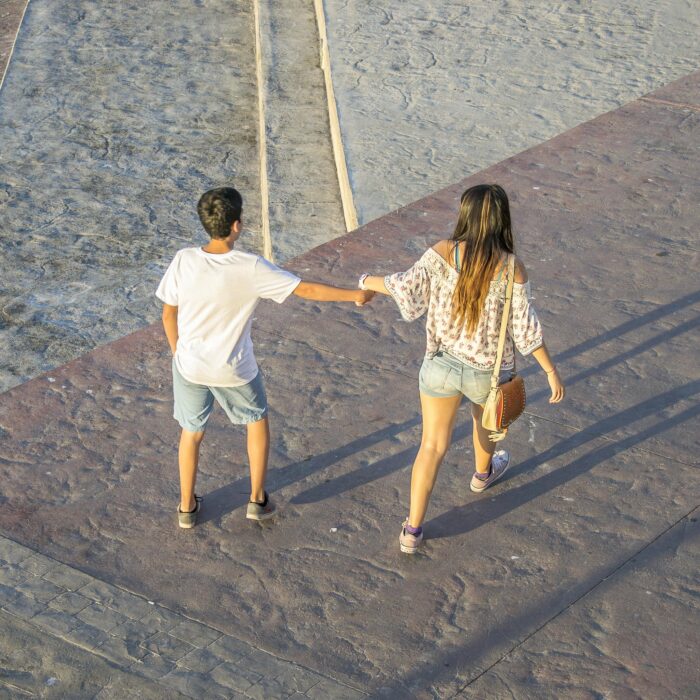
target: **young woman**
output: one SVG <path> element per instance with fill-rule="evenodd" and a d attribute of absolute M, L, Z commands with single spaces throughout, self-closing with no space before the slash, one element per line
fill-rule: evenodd
<path fill-rule="evenodd" d="M 423 539 L 422 525 L 440 465 L 449 446 L 458 408 L 464 395 L 471 401 L 475 471 L 471 481 L 471 490 L 480 493 L 504 475 L 511 458 L 506 450 L 495 451 L 495 443 L 480 423 L 496 359 L 499 333 L 507 283 L 509 257 L 515 253 L 507 195 L 499 185 L 477 185 L 462 194 L 460 212 L 452 240 L 441 240 L 431 248 L 407 271 L 382 277 L 362 275 L 359 287 L 393 296 L 405 320 L 412 322 L 427 312 L 427 347 L 419 378 L 423 426 L 421 445 L 412 470 L 409 516 L 403 525 L 400 537 L 401 552 L 414 554 Z M 530 300 L 530 289 L 524 264 L 516 257 L 511 315 L 500 371 L 506 375 L 514 366 L 514 347 L 523 355 L 532 354 L 545 372 L 551 389 L 550 404 L 561 401 L 566 391 L 543 340 L 541 326 Z"/>

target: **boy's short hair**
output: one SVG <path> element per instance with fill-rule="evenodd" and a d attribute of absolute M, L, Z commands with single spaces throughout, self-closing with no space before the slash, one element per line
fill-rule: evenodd
<path fill-rule="evenodd" d="M 200 198 L 197 205 L 197 210 L 201 223 L 211 238 L 219 239 L 226 238 L 230 235 L 233 223 L 240 220 L 242 209 L 242 196 L 237 190 L 231 187 L 223 187 L 210 190 L 204 193 Z"/>

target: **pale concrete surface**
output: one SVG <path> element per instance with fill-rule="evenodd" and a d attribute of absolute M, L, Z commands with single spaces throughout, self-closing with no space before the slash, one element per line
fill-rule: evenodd
<path fill-rule="evenodd" d="M 593 3 L 555 2 L 527 3 L 517 0 L 479 0 L 472 2 L 433 0 L 390 0 L 380 3 L 369 0 L 325 0 L 334 83 L 355 202 L 361 224 L 435 191 L 700 68 L 700 4 L 691 0 L 606 0 Z"/>
<path fill-rule="evenodd" d="M 462 188 L 483 179 L 503 183 L 511 196 L 518 248 L 528 267 L 550 346 L 570 389 L 565 405 L 547 405 L 544 378 L 524 362 L 531 404 L 508 438 L 515 465 L 504 481 L 480 497 L 467 491 L 471 465 L 466 411 L 462 415 L 432 499 L 422 554 L 410 559 L 398 552 L 397 535 L 407 507 L 410 468 L 420 436 L 416 373 L 425 346 L 421 324 L 403 324 L 392 302 L 382 298 L 368 308 L 306 303 L 298 299 L 260 307 L 254 336 L 270 399 L 274 443 L 269 486 L 283 507 L 278 521 L 263 528 L 245 521 L 243 509 L 248 491 L 243 434 L 215 413 L 203 448 L 199 488 L 205 498 L 201 524 L 189 533 L 175 527 L 177 429 L 171 417 L 169 359 L 161 328 L 151 326 L 0 395 L 0 422 L 4 447 L 0 476 L 4 487 L 0 526 L 4 535 L 283 660 L 377 697 L 419 698 L 479 697 L 479 687 L 500 697 L 594 697 L 595 692 L 626 697 L 625 678 L 633 692 L 684 700 L 700 681 L 682 646 L 698 648 L 698 552 L 694 538 L 699 480 L 695 422 L 700 409 L 697 355 L 700 295 L 689 272 L 697 263 L 699 168 L 694 152 L 700 126 L 700 72 L 302 256 L 292 266 L 325 279 L 352 281 L 361 272 L 406 269 L 430 242 L 449 234 Z"/>
<path fill-rule="evenodd" d="M 267 139 L 268 173 L 270 192 L 270 225 L 274 261 L 280 264 L 320 244 L 346 233 L 337 176 L 331 147 L 324 79 L 319 63 L 319 43 L 313 4 L 305 0 L 260 0 Z"/>
<path fill-rule="evenodd" d="M 196 199 L 207 188 L 233 182 L 244 192 L 248 248 L 260 250 L 257 229 L 260 221 L 256 102 L 252 14 L 249 2 L 219 2 L 195 3 L 169 0 L 149 2 L 146 14 L 141 2 L 129 1 L 55 3 L 48 0 L 31 1 L 0 96 L 0 209 L 2 213 L 3 253 L 0 264 L 0 347 L 5 358 L 0 371 L 0 386 L 5 389 L 154 320 L 159 312 L 152 292 L 168 260 L 177 249 L 206 238 L 196 216 Z"/>
<path fill-rule="evenodd" d="M 14 43 L 24 10 L 28 0 L 0 0 L 0 84 L 1 84 Z"/>

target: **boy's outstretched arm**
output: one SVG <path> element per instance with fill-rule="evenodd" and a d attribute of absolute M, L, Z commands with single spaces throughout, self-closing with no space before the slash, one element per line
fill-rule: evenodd
<path fill-rule="evenodd" d="M 370 301 L 374 295 L 374 291 L 366 290 L 341 288 L 320 283 L 301 281 L 294 290 L 294 294 L 305 299 L 316 301 L 353 302 L 360 307 Z"/>
<path fill-rule="evenodd" d="M 163 306 L 162 321 L 166 336 L 172 353 L 175 354 L 177 345 L 178 335 L 177 319 L 178 315 L 178 307 L 165 304 Z"/>

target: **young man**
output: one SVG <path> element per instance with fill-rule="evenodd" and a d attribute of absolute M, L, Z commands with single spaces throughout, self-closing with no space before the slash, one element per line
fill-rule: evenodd
<path fill-rule="evenodd" d="M 373 292 L 355 289 L 346 289 L 305 281 L 258 256 L 233 249 L 242 231 L 242 197 L 236 189 L 225 187 L 207 191 L 199 200 L 197 209 L 201 222 L 211 239 L 207 246 L 182 249 L 175 255 L 155 294 L 163 303 L 163 325 L 173 356 L 174 416 L 182 428 L 179 446 L 179 462 L 181 498 L 178 510 L 179 527 L 188 528 L 195 526 L 201 499 L 194 493 L 200 447 L 215 398 L 233 423 L 247 425 L 247 448 L 250 466 L 251 492 L 246 518 L 264 521 L 275 514 L 275 507 L 265 490 L 270 438 L 264 384 L 254 354 L 250 332 L 253 312 L 260 299 L 271 299 L 281 304 L 290 294 L 317 301 L 345 301 L 363 305 L 373 297 Z"/>

